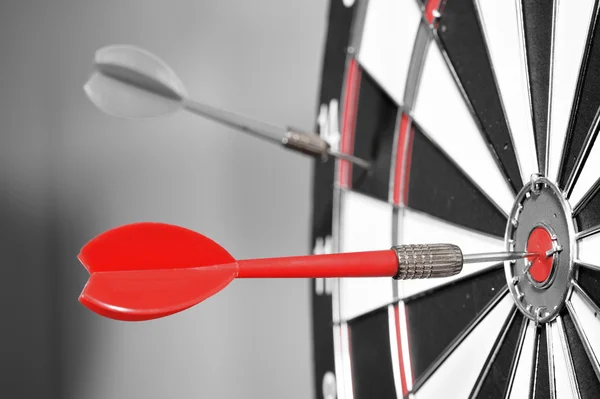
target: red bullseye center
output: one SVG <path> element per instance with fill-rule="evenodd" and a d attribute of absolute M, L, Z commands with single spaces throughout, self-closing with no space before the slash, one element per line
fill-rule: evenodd
<path fill-rule="evenodd" d="M 546 253 L 553 248 L 553 241 L 549 232 L 544 227 L 536 227 L 530 234 L 527 244 L 527 252 L 540 254 L 538 256 L 530 260 L 532 264 L 529 270 L 529 273 L 534 281 L 541 283 L 547 281 L 551 274 L 553 266 L 553 255 L 546 256 Z"/>

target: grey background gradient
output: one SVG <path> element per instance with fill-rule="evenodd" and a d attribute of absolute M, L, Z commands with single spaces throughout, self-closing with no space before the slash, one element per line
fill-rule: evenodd
<path fill-rule="evenodd" d="M 173 67 L 195 99 L 278 124 L 310 129 L 314 126 L 326 20 L 327 1 L 131 1 L 23 0 L 0 3 L 0 255 L 2 260 L 0 280 L 0 397 L 11 398 L 307 398 L 312 396 L 309 280 L 236 280 L 229 288 L 197 307 L 165 319 L 141 323 L 121 323 L 99 317 L 83 308 L 76 300 L 88 276 L 75 257 L 90 238 L 117 225 L 145 220 L 178 224 L 205 233 L 240 258 L 308 254 L 312 161 L 185 112 L 161 119 L 138 121 L 117 120 L 101 113 L 86 99 L 82 87 L 90 73 L 94 51 L 103 45 L 123 43 L 139 45 L 159 55 Z"/>

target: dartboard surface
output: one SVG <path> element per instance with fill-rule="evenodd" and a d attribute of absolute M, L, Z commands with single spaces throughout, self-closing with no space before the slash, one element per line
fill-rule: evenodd
<path fill-rule="evenodd" d="M 395 398 L 598 397 L 600 387 L 600 140 L 596 140 L 600 122 L 600 31 L 597 27 L 598 1 L 386 0 L 353 1 L 331 0 L 325 49 L 318 123 L 321 135 L 339 150 L 369 160 L 373 166 L 369 172 L 341 160 L 316 164 L 314 182 L 313 242 L 316 253 L 385 249 L 397 244 L 446 242 L 459 245 L 465 252 L 474 253 L 510 250 L 546 251 L 546 258 L 470 265 L 458 276 L 440 279 L 390 282 L 388 278 L 314 280 L 313 314 L 316 397 L 335 398 Z"/>

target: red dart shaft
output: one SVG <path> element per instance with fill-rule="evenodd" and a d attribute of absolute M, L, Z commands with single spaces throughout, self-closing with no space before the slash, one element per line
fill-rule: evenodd
<path fill-rule="evenodd" d="M 290 257 L 241 260 L 237 262 L 239 267 L 238 278 L 308 278 L 331 277 L 393 277 L 398 271 L 398 258 L 394 250 L 382 250 L 379 251 L 333 254 Z"/>

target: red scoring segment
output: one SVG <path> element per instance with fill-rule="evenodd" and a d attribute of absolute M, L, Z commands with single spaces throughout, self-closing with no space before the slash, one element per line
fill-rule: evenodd
<path fill-rule="evenodd" d="M 412 137 L 413 133 L 409 117 L 406 113 L 402 113 L 401 115 L 396 152 L 396 159 L 394 173 L 394 179 L 393 202 L 397 205 L 402 205 L 406 204 L 408 196 L 408 182 L 410 171 L 410 166 L 412 142 Z"/>
<path fill-rule="evenodd" d="M 553 242 L 550 234 L 544 227 L 536 227 L 530 234 L 527 244 L 527 252 L 540 254 L 532 260 L 532 264 L 529 272 L 534 281 L 541 283 L 545 282 L 551 275 L 553 264 L 553 255 L 546 256 L 546 252 L 553 248 Z"/>
<path fill-rule="evenodd" d="M 345 154 L 353 154 L 354 150 L 354 140 L 360 88 L 361 76 L 361 70 L 356 59 L 350 58 L 347 70 L 345 91 L 343 105 L 343 111 L 341 131 L 342 133 L 340 148 L 341 152 Z M 352 177 L 352 165 L 349 161 L 339 160 L 339 183 L 341 187 L 346 188 L 351 187 Z"/>
<path fill-rule="evenodd" d="M 442 0 L 427 0 L 424 12 L 425 17 L 429 24 L 432 24 L 435 20 L 434 11 L 440 11 L 440 6 L 442 2 Z"/>

